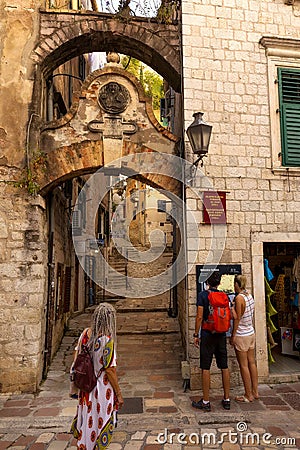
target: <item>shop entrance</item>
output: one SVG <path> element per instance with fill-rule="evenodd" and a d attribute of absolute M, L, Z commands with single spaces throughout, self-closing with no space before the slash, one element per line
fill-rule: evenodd
<path fill-rule="evenodd" d="M 300 304 L 299 300 L 300 282 L 300 242 L 273 242 L 271 243 L 264 243 L 263 248 L 264 264 L 265 286 L 266 316 L 268 356 L 270 375 L 300 372 Z"/>

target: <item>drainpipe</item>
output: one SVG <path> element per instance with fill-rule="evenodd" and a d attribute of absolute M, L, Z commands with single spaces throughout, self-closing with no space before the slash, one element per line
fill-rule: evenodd
<path fill-rule="evenodd" d="M 30 168 L 30 163 L 29 148 L 30 136 L 30 132 L 32 121 L 34 116 L 39 117 L 40 117 L 39 115 L 35 113 L 31 113 L 27 127 L 26 134 L 26 164 L 28 172 Z"/>
<path fill-rule="evenodd" d="M 187 254 L 187 239 L 186 222 L 187 218 L 186 209 L 186 188 L 185 183 L 184 183 L 182 195 L 183 199 L 183 209 L 184 207 L 183 216 L 183 235 L 184 255 L 184 259 L 186 266 L 187 267 L 188 267 Z M 189 310 L 188 277 L 187 279 L 188 274 L 187 273 L 185 280 L 185 289 L 186 317 L 186 360 L 189 361 Z M 183 179 L 185 182 L 184 178 L 185 174 L 185 164 L 183 164 Z M 183 154 L 183 146 L 184 144 L 182 140 L 182 142 L 182 156 Z"/>
<path fill-rule="evenodd" d="M 53 101 L 53 83 L 52 79 L 49 79 L 48 82 L 48 89 L 47 108 L 47 119 L 48 121 L 52 121 L 54 116 Z"/>
<path fill-rule="evenodd" d="M 175 263 L 176 263 L 177 241 L 177 231 L 175 218 L 171 216 L 172 228 L 173 237 L 172 248 L 172 285 L 173 286 L 171 290 L 172 300 L 172 312 L 171 316 L 173 317 L 177 317 L 178 313 L 178 308 L 177 287 L 177 276 L 176 267 Z M 174 208 L 176 208 L 176 204 L 175 203 Z"/>
<path fill-rule="evenodd" d="M 185 137 L 184 133 L 185 117 L 185 113 L 184 109 L 185 105 L 184 100 L 184 87 L 183 66 L 184 68 L 183 59 L 183 54 L 182 50 L 183 46 L 182 41 L 182 7 L 179 6 L 177 11 L 179 14 L 178 20 L 181 28 L 179 35 L 180 43 L 179 47 L 180 51 L 181 65 L 181 85 L 182 99 L 181 111 L 182 131 L 182 135 L 180 149 L 180 157 L 185 161 Z M 183 190 L 182 194 L 184 211 L 183 212 L 183 228 L 184 254 L 185 262 L 188 268 L 187 259 L 187 242 L 186 221 L 187 217 L 186 212 L 186 197 L 185 174 L 185 164 L 182 164 L 182 170 Z M 187 281 L 187 275 L 185 281 L 185 286 L 186 320 L 186 360 L 189 366 L 189 299 Z"/>
<path fill-rule="evenodd" d="M 47 303 L 45 307 L 45 315 L 46 319 L 45 334 L 44 355 L 43 378 L 45 378 L 47 374 L 48 367 L 50 363 L 51 357 L 52 335 L 52 329 L 54 313 L 55 274 L 54 255 L 54 217 L 53 196 L 51 193 L 48 200 L 49 220 L 49 229 L 48 252 L 48 282 L 47 299 Z"/>

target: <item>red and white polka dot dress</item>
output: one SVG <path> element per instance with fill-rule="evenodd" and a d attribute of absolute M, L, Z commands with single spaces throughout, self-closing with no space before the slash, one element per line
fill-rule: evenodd
<path fill-rule="evenodd" d="M 97 342 L 92 353 L 94 365 L 95 375 L 99 374 L 96 387 L 90 393 L 80 392 L 79 397 L 79 404 L 77 410 L 77 414 L 73 422 L 71 429 L 78 440 L 77 447 L 81 450 L 106 449 L 110 443 L 115 423 L 115 403 L 114 392 L 106 374 L 104 369 L 109 367 L 116 366 L 116 357 L 113 339 L 109 336 L 103 336 L 98 338 Z"/>

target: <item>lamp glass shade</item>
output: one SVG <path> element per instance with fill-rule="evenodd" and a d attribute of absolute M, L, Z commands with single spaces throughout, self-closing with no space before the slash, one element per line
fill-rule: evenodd
<path fill-rule="evenodd" d="M 188 127 L 187 131 L 187 135 L 193 150 L 194 154 L 207 154 L 212 130 L 212 126 L 205 123 L 202 119 L 203 113 L 199 112 L 193 114 L 194 122 Z"/>

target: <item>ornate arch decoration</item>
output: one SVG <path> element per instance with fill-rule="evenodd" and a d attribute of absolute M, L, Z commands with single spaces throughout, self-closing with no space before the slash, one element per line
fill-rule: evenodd
<path fill-rule="evenodd" d="M 43 124 L 40 129 L 40 148 L 46 155 L 47 170 L 40 170 L 38 177 L 38 182 L 41 187 L 40 193 L 43 195 L 60 183 L 76 176 L 94 172 L 100 168 L 125 156 L 131 154 L 146 152 L 160 152 L 173 155 L 178 155 L 179 138 L 160 125 L 154 115 L 150 99 L 146 97 L 139 81 L 130 73 L 112 63 L 94 72 L 86 79 L 71 108 L 61 119 Z M 152 180 L 153 175 L 149 176 L 149 183 L 156 183 Z M 116 92 L 121 95 L 116 101 Z"/>
<path fill-rule="evenodd" d="M 40 65 L 43 74 L 46 79 L 56 67 L 81 54 L 99 51 L 113 51 L 131 56 L 140 60 L 151 67 L 165 79 L 177 92 L 181 92 L 181 70 L 178 27 L 176 25 L 158 24 L 142 20 L 132 19 L 128 22 L 115 19 L 102 14 L 85 16 L 80 14 L 74 18 L 75 14 L 68 16 L 69 22 L 63 23 L 52 20 L 56 27 L 51 35 L 43 35 L 43 25 L 41 32 L 41 39 L 38 45 L 32 53 L 32 59 Z M 51 14 L 47 14 L 48 21 L 50 21 Z"/>

